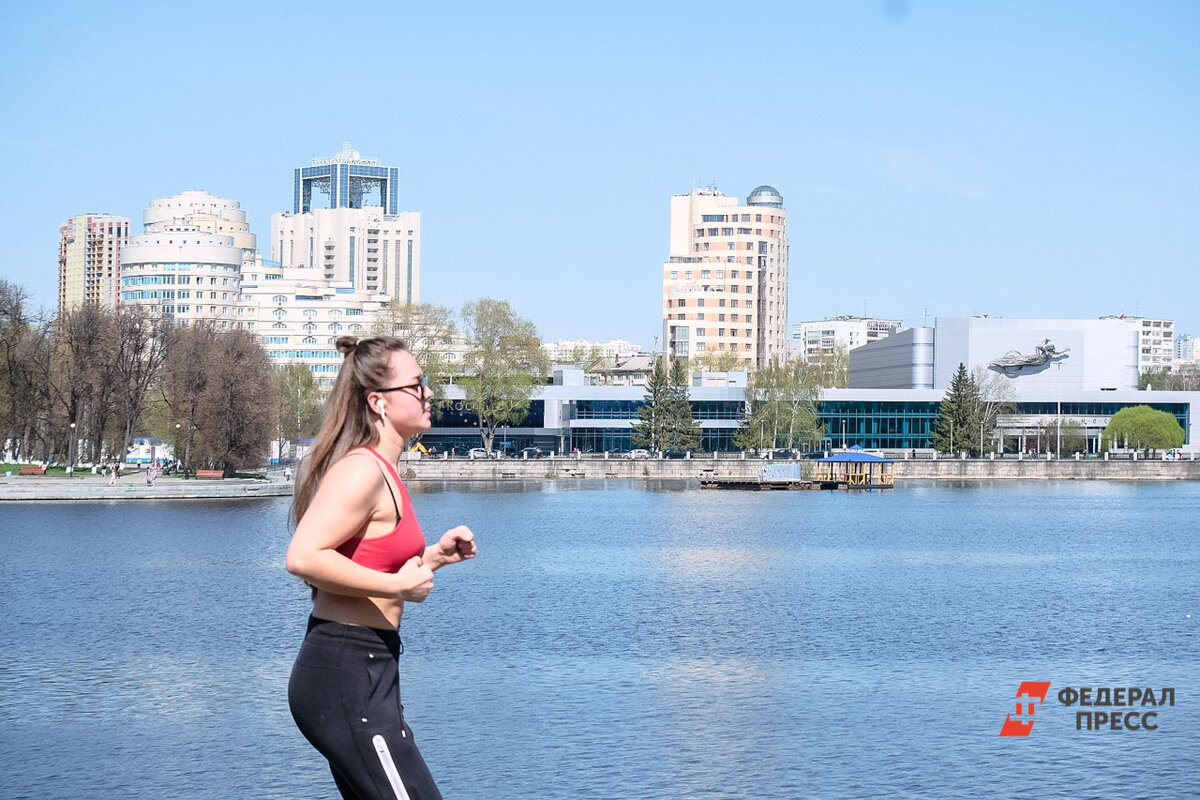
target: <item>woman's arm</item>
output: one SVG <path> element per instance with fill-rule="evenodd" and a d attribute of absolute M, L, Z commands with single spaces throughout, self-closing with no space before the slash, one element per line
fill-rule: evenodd
<path fill-rule="evenodd" d="M 448 564 L 459 562 L 476 557 L 476 546 L 473 532 L 466 526 L 458 526 L 445 533 L 437 543 L 426 547 L 422 560 L 424 564 L 435 570 Z"/>
<path fill-rule="evenodd" d="M 337 551 L 337 547 L 366 528 L 373 518 L 383 476 L 369 458 L 347 457 L 335 464 L 323 478 L 312 502 L 297 525 L 287 552 L 286 569 L 320 590 L 346 596 L 396 598 L 418 602 L 424 600 L 432 587 L 432 568 L 423 565 L 421 557 L 413 557 L 396 573 L 381 572 L 358 564 Z"/>

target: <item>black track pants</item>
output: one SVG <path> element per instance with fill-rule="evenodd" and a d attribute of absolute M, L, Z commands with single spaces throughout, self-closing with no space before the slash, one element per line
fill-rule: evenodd
<path fill-rule="evenodd" d="M 438 800 L 442 797 L 414 741 L 412 731 L 404 721 L 398 679 L 398 658 L 402 648 L 398 633 L 310 618 L 308 631 L 292 671 L 289 686 L 289 703 L 292 715 L 303 735 L 329 762 L 337 786 L 345 800 Z"/>

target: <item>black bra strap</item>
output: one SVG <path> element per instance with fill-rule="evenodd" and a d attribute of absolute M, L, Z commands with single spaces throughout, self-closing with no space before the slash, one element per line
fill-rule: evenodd
<path fill-rule="evenodd" d="M 398 505 L 395 493 L 388 478 L 387 473 L 384 468 L 385 465 L 381 463 L 381 459 L 377 459 L 377 463 L 382 473 L 387 487 L 393 501 L 395 512 L 397 525 L 401 520 L 401 513 L 399 505 Z"/>

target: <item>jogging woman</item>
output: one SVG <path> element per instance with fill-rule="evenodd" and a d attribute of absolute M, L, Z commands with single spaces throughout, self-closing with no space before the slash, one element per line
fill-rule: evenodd
<path fill-rule="evenodd" d="M 358 800 L 430 800 L 442 797 L 404 721 L 399 686 L 399 655 L 403 650 L 398 631 L 406 601 L 422 602 L 433 588 L 433 573 L 440 567 L 475 557 L 474 534 L 464 525 L 448 531 L 434 544 L 427 546 L 406 491 L 394 467 L 409 438 L 430 428 L 430 390 L 417 362 L 398 338 L 384 336 L 359 340 L 343 336 L 336 344 L 345 357 L 329 401 L 328 415 L 297 477 L 293 506 L 296 528 L 287 553 L 286 568 L 313 586 L 313 610 L 289 683 L 289 705 L 303 736 L 327 759 L 342 798 Z"/>

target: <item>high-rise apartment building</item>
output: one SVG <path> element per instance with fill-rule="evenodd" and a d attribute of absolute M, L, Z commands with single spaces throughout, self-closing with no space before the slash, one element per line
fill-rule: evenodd
<path fill-rule="evenodd" d="M 121 302 L 141 306 L 179 325 L 186 325 L 201 321 L 211 322 L 220 328 L 251 328 L 249 311 L 241 299 L 241 269 L 244 261 L 255 254 L 256 237 L 250 231 L 245 212 L 237 201 L 216 197 L 204 191 L 187 191 L 175 196 L 153 201 L 144 213 L 145 233 L 132 237 L 122 253 Z"/>
<path fill-rule="evenodd" d="M 744 205 L 711 187 L 671 198 L 669 259 L 663 265 L 663 316 L 665 349 L 673 356 L 690 358 L 708 352 L 731 353 L 747 365 L 758 366 L 787 358 L 787 278 L 789 243 L 783 198 L 774 187 L 763 185 L 753 190 Z"/>
<path fill-rule="evenodd" d="M 806 361 L 812 361 L 834 353 L 837 348 L 841 347 L 848 351 L 886 337 L 903 327 L 902 321 L 849 316 L 844 315 L 823 320 L 802 322 L 792 326 L 792 344 L 799 356 Z"/>
<path fill-rule="evenodd" d="M 1173 367 L 1176 351 L 1173 320 L 1155 319 L 1120 314 L 1104 316 L 1099 319 L 1121 322 L 1138 334 L 1139 373 L 1164 369 L 1169 370 Z"/>
<path fill-rule="evenodd" d="M 123 217 L 105 214 L 85 214 L 72 217 L 60 229 L 58 285 L 58 310 L 60 314 L 85 304 L 102 305 L 115 310 L 119 302 L 119 286 L 122 251 L 128 241 L 130 220 Z"/>
<path fill-rule="evenodd" d="M 315 159 L 312 165 L 294 170 L 294 212 L 272 215 L 271 259 L 285 266 L 313 270 L 315 278 L 348 284 L 358 291 L 384 295 L 410 304 L 420 301 L 420 213 L 398 210 L 398 168 L 383 166 L 378 159 L 365 159 L 348 145 L 331 159 Z M 314 208 L 313 188 L 329 196 L 328 208 Z"/>

